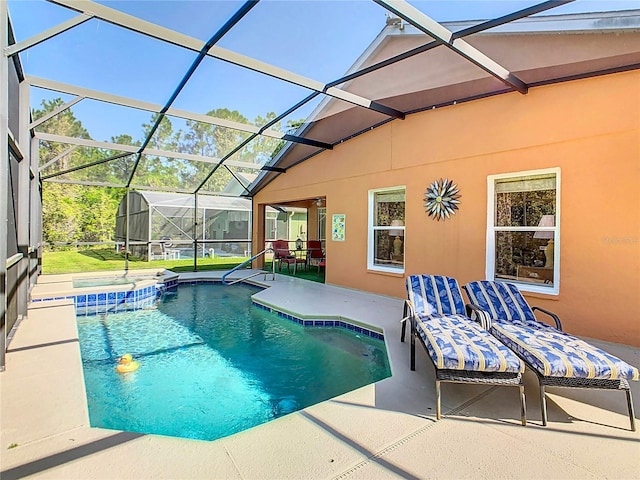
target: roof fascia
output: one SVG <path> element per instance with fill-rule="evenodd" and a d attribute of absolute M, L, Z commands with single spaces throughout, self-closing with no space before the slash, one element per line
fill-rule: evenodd
<path fill-rule="evenodd" d="M 553 33 L 575 33 L 628 30 L 640 29 L 640 9 L 631 9 L 633 10 L 563 14 L 542 15 L 524 18 L 494 27 L 489 31 L 482 32 L 483 35 L 502 34 Z M 443 22 L 450 30 L 455 31 L 468 28 L 474 25 L 476 21 Z M 418 30 L 412 26 L 408 26 L 409 33 L 417 34 Z M 619 21 L 612 21 L 619 18 Z"/>
<path fill-rule="evenodd" d="M 532 82 L 530 88 L 583 79 L 623 72 L 635 70 L 640 70 L 640 64 L 633 64 L 624 66 L 562 77 L 542 81 Z M 439 109 L 445 107 L 456 105 L 467 102 L 511 92 L 511 88 L 506 90 L 492 92 L 459 99 L 436 105 L 431 105 L 406 112 L 409 115 L 429 110 Z M 249 190 L 252 196 L 268 185 L 278 177 L 277 170 L 272 170 L 266 171 L 261 171 Z M 352 135 L 342 140 L 345 141 L 365 133 L 388 122 L 382 122 L 382 123 Z M 317 155 L 322 152 L 315 152 L 295 162 L 287 168 L 290 168 L 303 162 Z M 269 179 L 263 182 L 264 178 L 271 173 L 275 173 Z"/>
<path fill-rule="evenodd" d="M 337 85 L 349 81 L 362 75 L 397 62 L 439 46 L 441 44 L 434 40 L 421 46 L 363 69 L 362 67 L 381 45 L 387 42 L 392 36 L 417 35 L 424 36 L 424 33 L 409 23 L 414 32 L 406 32 L 404 24 L 400 29 L 386 25 L 367 48 L 341 78 L 331 83 L 331 85 Z M 575 1 L 573 0 L 554 0 L 541 3 L 492 20 L 463 22 L 465 27 L 452 35 L 459 38 L 507 23 L 513 22 L 533 14 L 542 12 Z M 281 158 L 285 156 L 290 147 L 286 146 L 279 154 L 258 177 L 251 183 L 257 186 L 269 172 L 279 172 L 277 165 Z M 308 117 L 310 119 L 315 119 L 331 100 L 325 97 Z M 309 126 L 305 125 L 297 133 L 303 134 Z M 287 167 L 295 166 L 308 158 L 306 157 Z M 283 174 L 287 169 L 280 169 Z M 347 140 L 342 138 L 341 142 Z M 350 137 L 357 136 L 359 133 Z"/>
<path fill-rule="evenodd" d="M 331 85 L 338 85 L 356 78 L 354 74 L 359 76 L 389 65 L 439 46 L 441 43 L 434 40 L 428 43 L 370 66 L 362 70 L 362 65 L 370 58 L 381 45 L 389 41 L 391 37 L 413 35 L 425 36 L 424 32 L 410 24 L 404 25 L 400 28 L 386 26 L 341 78 L 331 83 Z M 573 2 L 575 0 L 555 0 L 544 2 L 492 20 L 482 21 L 472 21 L 464 22 L 464 28 L 455 32 L 453 36 L 457 38 L 481 32 L 491 28 L 521 19 L 535 13 L 539 13 L 564 4 Z M 325 98 L 316 108 L 309 118 L 314 118 L 326 105 L 331 99 Z M 413 32 L 405 30 L 408 26 Z M 442 25 L 449 25 L 444 21 Z M 455 25 L 462 25 L 458 21 Z"/>

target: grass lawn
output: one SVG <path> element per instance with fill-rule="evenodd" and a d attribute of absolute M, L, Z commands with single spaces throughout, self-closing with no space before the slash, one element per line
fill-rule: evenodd
<path fill-rule="evenodd" d="M 112 249 L 104 248 L 102 249 L 94 249 L 59 251 L 44 251 L 42 260 L 43 274 L 54 274 L 124 270 L 125 266 L 124 257 Z M 193 259 L 169 260 L 159 260 L 149 261 L 137 259 L 129 259 L 129 270 L 146 269 L 158 269 L 163 268 L 176 272 L 188 272 L 193 271 Z M 198 258 L 198 271 L 213 270 L 228 270 L 248 259 L 248 257 L 217 257 L 213 259 L 203 258 Z M 317 270 L 313 268 L 308 271 L 300 269 L 296 272 L 296 277 L 318 282 L 324 283 L 325 278 L 323 269 L 318 275 Z M 293 272 L 288 272 L 286 268 L 281 271 L 275 270 L 280 274 L 293 276 Z M 266 261 L 264 269 L 271 272 L 271 261 Z"/>
<path fill-rule="evenodd" d="M 124 257 L 112 249 L 88 249 L 73 251 L 44 251 L 42 260 L 43 274 L 53 274 L 118 270 L 124 270 L 125 266 Z M 158 260 L 150 261 L 135 259 L 129 259 L 129 269 L 155 269 L 164 268 L 178 272 L 193 271 L 193 258 L 177 260 Z M 198 258 L 198 270 L 209 270 L 213 269 L 228 270 L 246 260 L 249 257 L 217 257 L 213 259 L 203 258 Z"/>

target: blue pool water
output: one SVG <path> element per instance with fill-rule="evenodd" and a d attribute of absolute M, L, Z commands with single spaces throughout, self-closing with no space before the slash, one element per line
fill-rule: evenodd
<path fill-rule="evenodd" d="M 157 309 L 77 317 L 91 426 L 207 440 L 220 438 L 252 427 L 390 376 L 390 370 L 384 342 L 337 327 L 306 327 L 252 305 L 250 297 L 258 289 L 245 285 L 200 284 L 180 286 L 174 294 L 165 294 Z M 120 374 L 115 371 L 118 357 L 130 352 L 140 365 L 136 372 Z"/>

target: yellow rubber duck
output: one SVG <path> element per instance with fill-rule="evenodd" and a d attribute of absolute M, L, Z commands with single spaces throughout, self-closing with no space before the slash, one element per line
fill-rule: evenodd
<path fill-rule="evenodd" d="M 139 363 L 136 361 L 134 361 L 131 354 L 125 354 L 119 359 L 119 363 L 116 367 L 116 371 L 119 373 L 126 373 L 136 371 L 139 367 Z"/>

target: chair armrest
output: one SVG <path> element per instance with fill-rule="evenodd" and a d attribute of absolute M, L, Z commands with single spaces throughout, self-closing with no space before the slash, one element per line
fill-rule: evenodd
<path fill-rule="evenodd" d="M 477 306 L 472 304 L 466 304 L 465 307 L 468 317 L 474 320 L 480 324 L 486 331 L 490 330 L 492 323 L 489 313 L 483 310 Z M 475 312 L 475 318 L 472 316 Z"/>
<path fill-rule="evenodd" d="M 555 322 L 556 326 L 558 330 L 562 331 L 562 325 L 560 320 L 558 316 L 554 313 L 540 307 L 533 306 L 531 310 L 535 312 L 537 310 L 553 318 Z"/>
<path fill-rule="evenodd" d="M 411 320 L 411 335 L 412 349 L 414 348 L 415 342 L 414 335 L 416 322 L 415 315 L 415 311 L 414 307 L 412 303 L 409 299 L 405 299 L 403 303 L 403 317 L 400 321 L 402 325 L 401 332 L 401 342 L 404 342 L 406 327 L 407 320 Z M 414 358 L 412 355 L 412 368 L 414 368 Z"/>
<path fill-rule="evenodd" d="M 413 305 L 411 301 L 405 298 L 403 312 L 403 317 L 401 321 L 402 322 L 404 322 L 409 319 L 414 319 L 415 317 L 415 310 Z"/>

